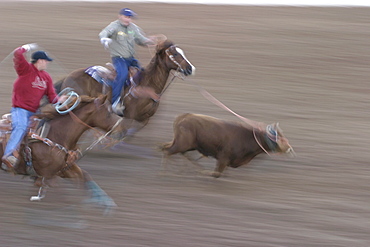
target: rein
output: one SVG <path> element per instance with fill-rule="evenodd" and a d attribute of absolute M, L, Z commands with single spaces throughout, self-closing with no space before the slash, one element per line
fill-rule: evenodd
<path fill-rule="evenodd" d="M 123 118 L 120 118 L 113 126 L 110 130 L 103 135 L 102 135 L 96 140 L 88 147 L 83 152 L 82 156 L 83 156 L 100 142 L 110 134 L 114 131 L 114 130 L 123 120 Z M 100 133 L 101 132 L 95 129 L 97 128 L 94 128 L 84 122 L 79 118 L 71 111 L 69 113 L 73 119 L 74 120 L 86 126 L 91 129 L 93 129 L 96 133 Z"/>
<path fill-rule="evenodd" d="M 84 152 L 86 153 L 86 152 L 90 150 L 95 146 L 102 140 L 108 136 L 108 135 L 112 133 L 115 128 L 123 121 L 123 118 L 120 118 L 111 129 L 111 130 L 107 132 L 103 135 L 102 135 L 88 147 L 86 148 Z"/>
<path fill-rule="evenodd" d="M 182 78 L 178 76 L 177 76 L 175 73 L 169 83 L 168 82 L 166 86 L 159 95 L 162 96 L 168 88 L 172 82 L 173 82 L 175 78 L 181 78 L 182 80 Z"/>

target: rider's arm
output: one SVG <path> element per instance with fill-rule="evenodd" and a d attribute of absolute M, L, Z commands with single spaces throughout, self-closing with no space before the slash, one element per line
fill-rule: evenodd
<path fill-rule="evenodd" d="M 114 22 L 112 22 L 107 26 L 100 32 L 98 36 L 99 36 L 100 39 L 105 38 L 111 38 L 111 37 L 114 33 L 116 30 L 116 23 Z"/>
<path fill-rule="evenodd" d="M 47 85 L 47 89 L 46 94 L 50 103 L 55 103 L 59 101 L 58 95 L 56 94 L 55 89 L 53 84 L 52 79 L 49 74 L 47 74 L 44 76 L 48 79 L 46 81 Z"/>
<path fill-rule="evenodd" d="M 14 64 L 14 68 L 17 74 L 20 75 L 27 73 L 30 69 L 31 66 L 30 65 L 27 61 L 24 56 L 24 53 L 28 51 L 26 49 L 22 47 L 19 47 L 15 49 L 13 53 L 14 57 L 13 60 Z"/>
<path fill-rule="evenodd" d="M 99 33 L 99 38 L 102 45 L 107 49 L 109 49 L 111 42 L 112 44 L 112 39 L 114 39 L 114 37 L 112 37 L 115 33 L 117 28 L 117 24 L 116 22 L 112 22 Z"/>
<path fill-rule="evenodd" d="M 156 43 L 153 40 L 147 37 L 146 36 L 140 27 L 133 25 L 134 29 L 135 37 L 135 41 L 138 45 L 145 46 L 149 45 L 153 45 Z"/>

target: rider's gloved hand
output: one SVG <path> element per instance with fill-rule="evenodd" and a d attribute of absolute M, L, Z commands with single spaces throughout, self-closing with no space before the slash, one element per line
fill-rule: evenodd
<path fill-rule="evenodd" d="M 101 41 L 100 39 L 102 46 L 103 44 L 105 48 L 108 49 L 110 44 L 112 41 L 112 39 L 108 38 L 101 38 Z"/>
<path fill-rule="evenodd" d="M 38 47 L 37 43 L 29 43 L 31 44 L 26 44 L 21 47 L 23 48 L 27 51 L 34 50 L 38 48 Z"/>
<path fill-rule="evenodd" d="M 58 99 L 58 103 L 63 103 L 70 97 L 67 95 L 61 95 Z"/>

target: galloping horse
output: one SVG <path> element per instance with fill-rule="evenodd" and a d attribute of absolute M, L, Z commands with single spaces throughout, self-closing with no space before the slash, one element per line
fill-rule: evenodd
<path fill-rule="evenodd" d="M 21 144 L 20 157 L 20 163 L 16 170 L 17 174 L 25 174 L 26 160 L 30 160 L 38 176 L 34 183 L 40 187 L 38 195 L 31 197 L 31 200 L 40 200 L 45 197 L 47 187 L 52 185 L 52 181 L 57 177 L 67 178 L 71 178 L 81 185 L 84 184 L 86 189 L 91 192 L 91 197 L 90 201 L 97 203 L 108 208 L 115 205 L 113 201 L 92 179 L 90 175 L 76 164 L 77 147 L 76 145 L 79 138 L 87 129 L 96 127 L 115 135 L 117 139 L 121 139 L 126 129 L 126 124 L 122 118 L 111 112 L 111 107 L 106 102 L 106 95 L 102 95 L 97 98 L 93 98 L 88 96 L 81 96 L 81 101 L 78 107 L 68 114 L 63 115 L 59 115 L 50 111 L 47 116 L 54 116 L 49 122 L 50 128 L 46 138 L 36 137 L 30 140 L 27 146 Z M 0 156 L 4 155 L 1 147 Z"/>
<path fill-rule="evenodd" d="M 195 67 L 186 59 L 184 52 L 171 41 L 166 40 L 157 44 L 156 53 L 147 66 L 142 71 L 138 72 L 134 78 L 134 83 L 131 83 L 131 87 L 127 87 L 121 95 L 121 99 L 123 99 L 125 108 L 124 113 L 125 118 L 135 120 L 145 126 L 148 122 L 150 117 L 154 115 L 160 103 L 152 99 L 151 95 L 156 94 L 160 96 L 164 93 L 166 84 L 171 70 L 176 70 L 180 76 L 184 76 L 193 75 L 195 71 Z M 56 83 L 55 86 L 58 92 L 67 87 L 73 88 L 79 95 L 88 95 L 94 97 L 103 92 L 103 85 L 85 72 L 86 69 L 78 69 Z"/>

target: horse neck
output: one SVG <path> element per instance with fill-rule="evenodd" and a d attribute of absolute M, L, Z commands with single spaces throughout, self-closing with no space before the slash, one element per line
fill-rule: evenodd
<path fill-rule="evenodd" d="M 151 62 L 149 64 L 142 73 L 143 73 L 140 81 L 140 85 L 143 86 L 149 86 L 155 89 L 156 93 L 161 93 L 165 86 L 171 70 L 172 69 L 168 68 L 164 62 L 163 63 L 157 54 L 156 56 L 152 58 Z"/>
<path fill-rule="evenodd" d="M 50 123 L 50 130 L 48 136 L 49 139 L 54 142 L 63 146 L 68 149 L 75 149 L 77 143 L 82 134 L 89 128 L 83 124 L 77 123 L 70 115 L 66 115 L 56 119 L 53 119 Z"/>

